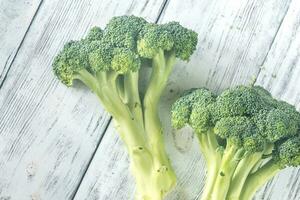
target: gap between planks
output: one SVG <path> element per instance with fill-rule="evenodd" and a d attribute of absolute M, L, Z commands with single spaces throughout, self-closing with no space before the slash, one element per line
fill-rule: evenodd
<path fill-rule="evenodd" d="M 111 115 L 107 123 L 105 129 L 104 127 L 103 133 L 99 139 L 99 140 L 94 151 L 91 156 L 90 160 L 88 161 L 87 166 L 84 171 L 81 178 L 80 179 L 77 186 L 76 187 L 73 194 L 71 195 L 71 199 L 73 200 L 75 198 L 81 184 L 90 166 L 101 143 L 103 138 L 104 138 L 105 134 L 106 133 L 108 128 L 112 122 L 112 118 Z"/>

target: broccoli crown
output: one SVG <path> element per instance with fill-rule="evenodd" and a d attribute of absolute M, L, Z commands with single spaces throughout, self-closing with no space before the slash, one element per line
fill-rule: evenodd
<path fill-rule="evenodd" d="M 131 71 L 135 72 L 139 70 L 143 58 L 152 58 L 161 50 L 174 52 L 176 57 L 183 60 L 188 60 L 196 48 L 197 40 L 197 33 L 183 27 L 178 22 L 172 22 L 160 25 L 149 23 L 144 18 L 133 16 L 119 16 L 112 18 L 103 30 L 98 27 L 93 27 L 84 39 L 77 41 L 72 41 L 66 44 L 61 52 L 56 57 L 53 63 L 54 72 L 61 81 L 68 86 L 72 85 L 73 80 L 80 71 L 84 69 L 92 73 L 96 73 L 100 71 L 107 71 L 111 70 L 121 74 L 125 74 Z"/>
<path fill-rule="evenodd" d="M 218 97 L 206 89 L 193 89 L 186 93 L 175 102 L 172 107 L 172 123 L 175 128 L 181 128 L 187 124 L 191 126 L 197 134 L 205 134 L 207 130 L 212 129 L 218 137 L 227 140 L 248 152 L 262 152 L 267 144 L 273 144 L 275 145 L 273 154 L 277 157 L 278 164 L 286 166 L 293 166 L 299 164 L 300 150 L 299 140 L 300 120 L 300 115 L 294 107 L 285 102 L 274 99 L 268 91 L 258 86 L 238 86 L 233 88 L 225 90 Z"/>

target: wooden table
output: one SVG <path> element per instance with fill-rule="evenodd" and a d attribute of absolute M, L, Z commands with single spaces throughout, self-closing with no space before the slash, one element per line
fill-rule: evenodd
<path fill-rule="evenodd" d="M 52 72 L 51 65 L 53 58 L 67 40 L 81 38 L 91 26 L 96 25 L 103 27 L 112 16 L 127 14 L 142 16 L 152 22 L 162 23 L 174 20 L 200 33 L 198 48 L 189 63 L 178 62 L 172 75 L 162 101 L 162 118 L 165 123 L 169 124 L 169 106 L 183 89 L 205 86 L 217 92 L 227 87 L 239 84 L 247 84 L 253 81 L 271 91 L 273 95 L 295 105 L 300 109 L 300 30 L 300 0 L 0 0 L 0 200 L 63 200 L 67 199 L 84 200 L 124 200 L 133 199 L 134 183 L 128 168 L 128 156 L 115 130 L 110 117 L 103 109 L 94 96 L 82 84 L 77 84 L 75 89 L 69 89 L 57 81 Z M 190 131 L 180 134 L 175 133 L 167 124 L 166 131 L 167 148 L 179 178 L 178 185 L 175 190 L 167 199 L 172 200 L 193 200 L 201 194 L 205 177 L 205 165 L 199 152 L 197 142 Z M 290 168 L 283 171 L 256 195 L 256 199 L 287 200 L 300 200 L 300 170 Z"/>

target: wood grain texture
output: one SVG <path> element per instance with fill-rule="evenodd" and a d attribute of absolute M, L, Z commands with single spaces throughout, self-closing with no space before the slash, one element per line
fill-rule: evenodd
<path fill-rule="evenodd" d="M 290 2 L 285 0 L 249 1 L 244 0 L 240 1 L 201 0 L 197 1 L 189 0 L 185 1 L 173 0 L 168 2 L 158 22 L 179 21 L 183 25 L 196 30 L 199 34 L 199 43 L 198 48 L 189 63 L 178 62 L 171 77 L 161 105 L 161 114 L 165 127 L 165 138 L 167 149 L 179 179 L 177 187 L 166 199 L 187 200 L 193 200 L 200 196 L 205 180 L 205 165 L 200 154 L 197 141 L 193 136 L 192 131 L 187 128 L 176 133 L 171 130 L 169 116 L 170 105 L 183 90 L 195 87 L 207 87 L 217 92 L 225 88 L 233 85 L 250 83 L 258 74 L 272 45 L 288 9 Z M 120 144 L 119 138 L 112 132 L 113 126 L 109 126 L 109 134 L 105 135 L 75 198 L 76 200 L 87 199 L 98 199 L 103 200 L 108 198 L 123 199 L 133 199 L 134 185 L 133 180 L 129 175 L 127 154 Z M 116 142 L 117 146 L 111 149 Z"/>
<path fill-rule="evenodd" d="M 35 14 L 41 4 L 42 0 L 25 0 L 11 1 L 1 0 L 0 3 L 0 88 L 6 76 L 6 74 L 10 67 L 14 59 L 31 24 L 34 19 Z"/>
<path fill-rule="evenodd" d="M 257 80 L 256 84 L 260 85 L 266 88 L 276 97 L 286 101 L 296 106 L 297 110 L 300 111 L 300 32 L 300 5 L 298 1 L 293 0 L 285 18 L 265 62 L 262 67 Z M 264 199 L 292 200 L 296 200 L 300 199 L 300 170 L 295 168 L 289 168 L 282 171 L 270 182 L 257 194 L 257 200 Z"/>
<path fill-rule="evenodd" d="M 10 69 L 0 91 L 0 200 L 56 199 L 60 200 L 71 199 L 80 183 L 83 176 L 108 124 L 110 117 L 101 107 L 96 98 L 82 85 L 78 83 L 75 84 L 76 89 L 69 89 L 57 81 L 52 72 L 51 65 L 54 56 L 62 47 L 67 40 L 81 38 L 91 26 L 96 25 L 104 26 L 112 16 L 127 14 L 133 14 L 142 16 L 151 21 L 155 21 L 163 4 L 161 0 L 123 0 L 119 1 L 95 0 L 71 0 L 67 1 L 51 0 L 45 0 L 42 4 Z"/>
<path fill-rule="evenodd" d="M 130 173 L 129 164 L 129 159 L 127 154 L 125 151 L 125 147 L 124 145 L 118 136 L 118 134 L 115 129 L 113 123 L 110 124 L 106 132 L 90 166 L 84 178 L 74 199 L 75 200 L 105 200 L 113 198 L 117 200 L 123 200 L 134 199 L 134 192 L 135 186 L 133 177 Z"/>

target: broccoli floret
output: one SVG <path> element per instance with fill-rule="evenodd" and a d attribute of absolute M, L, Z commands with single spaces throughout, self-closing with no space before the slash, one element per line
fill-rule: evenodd
<path fill-rule="evenodd" d="M 115 71 L 120 74 L 125 74 L 131 72 L 135 72 L 139 70 L 141 63 L 140 57 L 139 57 L 137 53 L 135 53 L 128 49 L 122 48 L 116 48 L 113 53 L 114 55 L 111 62 L 111 68 Z"/>
<path fill-rule="evenodd" d="M 174 38 L 171 33 L 161 27 L 161 25 L 153 24 L 149 24 L 145 26 L 144 26 L 139 37 L 137 47 L 138 53 L 143 57 L 148 58 L 152 58 L 157 54 L 160 49 L 168 51 L 172 49 L 174 45 Z"/>
<path fill-rule="evenodd" d="M 250 200 L 259 188 L 282 169 L 289 166 L 296 167 L 300 165 L 300 114 L 294 107 L 285 102 L 276 100 L 268 91 L 259 86 L 237 86 L 226 90 L 217 96 L 206 89 L 194 89 L 187 92 L 174 103 L 172 107 L 172 123 L 174 128 L 179 129 L 188 124 L 193 129 L 199 140 L 201 151 L 207 163 L 208 171 L 207 183 L 204 190 L 202 200 L 217 200 L 221 199 L 236 200 Z"/>
<path fill-rule="evenodd" d="M 88 34 L 85 39 L 89 41 L 94 41 L 101 40 L 103 36 L 103 30 L 101 28 L 97 27 L 92 27 L 94 28 L 91 28 Z"/>
<path fill-rule="evenodd" d="M 176 57 L 181 59 L 184 60 L 189 60 L 190 57 L 196 48 L 197 42 L 197 33 L 190 30 L 181 26 L 178 22 L 170 22 L 164 25 L 163 24 L 163 29 L 167 31 L 171 34 L 173 35 L 174 39 L 173 38 L 174 44 L 174 49 Z"/>
<path fill-rule="evenodd" d="M 209 90 L 203 89 L 194 89 L 187 91 L 185 94 L 185 98 L 181 98 L 179 99 L 173 104 L 171 112 L 172 114 L 172 123 L 175 128 L 179 129 L 188 124 L 190 120 L 192 120 L 191 121 L 190 125 L 196 129 L 199 129 L 200 133 L 202 128 L 206 130 L 207 128 L 206 122 L 207 122 L 211 121 L 208 119 L 210 115 L 207 109 L 210 104 L 215 101 L 215 97 Z M 204 113 L 206 113 L 206 115 L 198 115 L 199 112 Z M 199 123 L 203 123 L 202 125 Z"/>
<path fill-rule="evenodd" d="M 105 109 L 112 115 L 117 129 L 129 152 L 133 172 L 137 185 L 137 199 L 162 199 L 174 186 L 176 182 L 176 177 L 165 150 L 162 133 L 162 127 L 158 113 L 158 103 L 174 65 L 176 57 L 182 60 L 188 60 L 196 48 L 197 40 L 197 34 L 193 31 L 182 27 L 179 23 L 157 24 L 149 23 L 141 17 L 129 16 L 121 16 L 112 18 L 103 30 L 97 26 L 90 30 L 86 37 L 78 41 L 72 41 L 66 44 L 63 49 L 54 59 L 53 68 L 55 74 L 61 82 L 68 86 L 72 86 L 74 80 L 82 81 L 100 100 Z M 143 66 L 147 66 L 150 61 L 152 65 L 152 73 L 144 96 L 140 94 L 139 87 L 139 71 Z"/>

